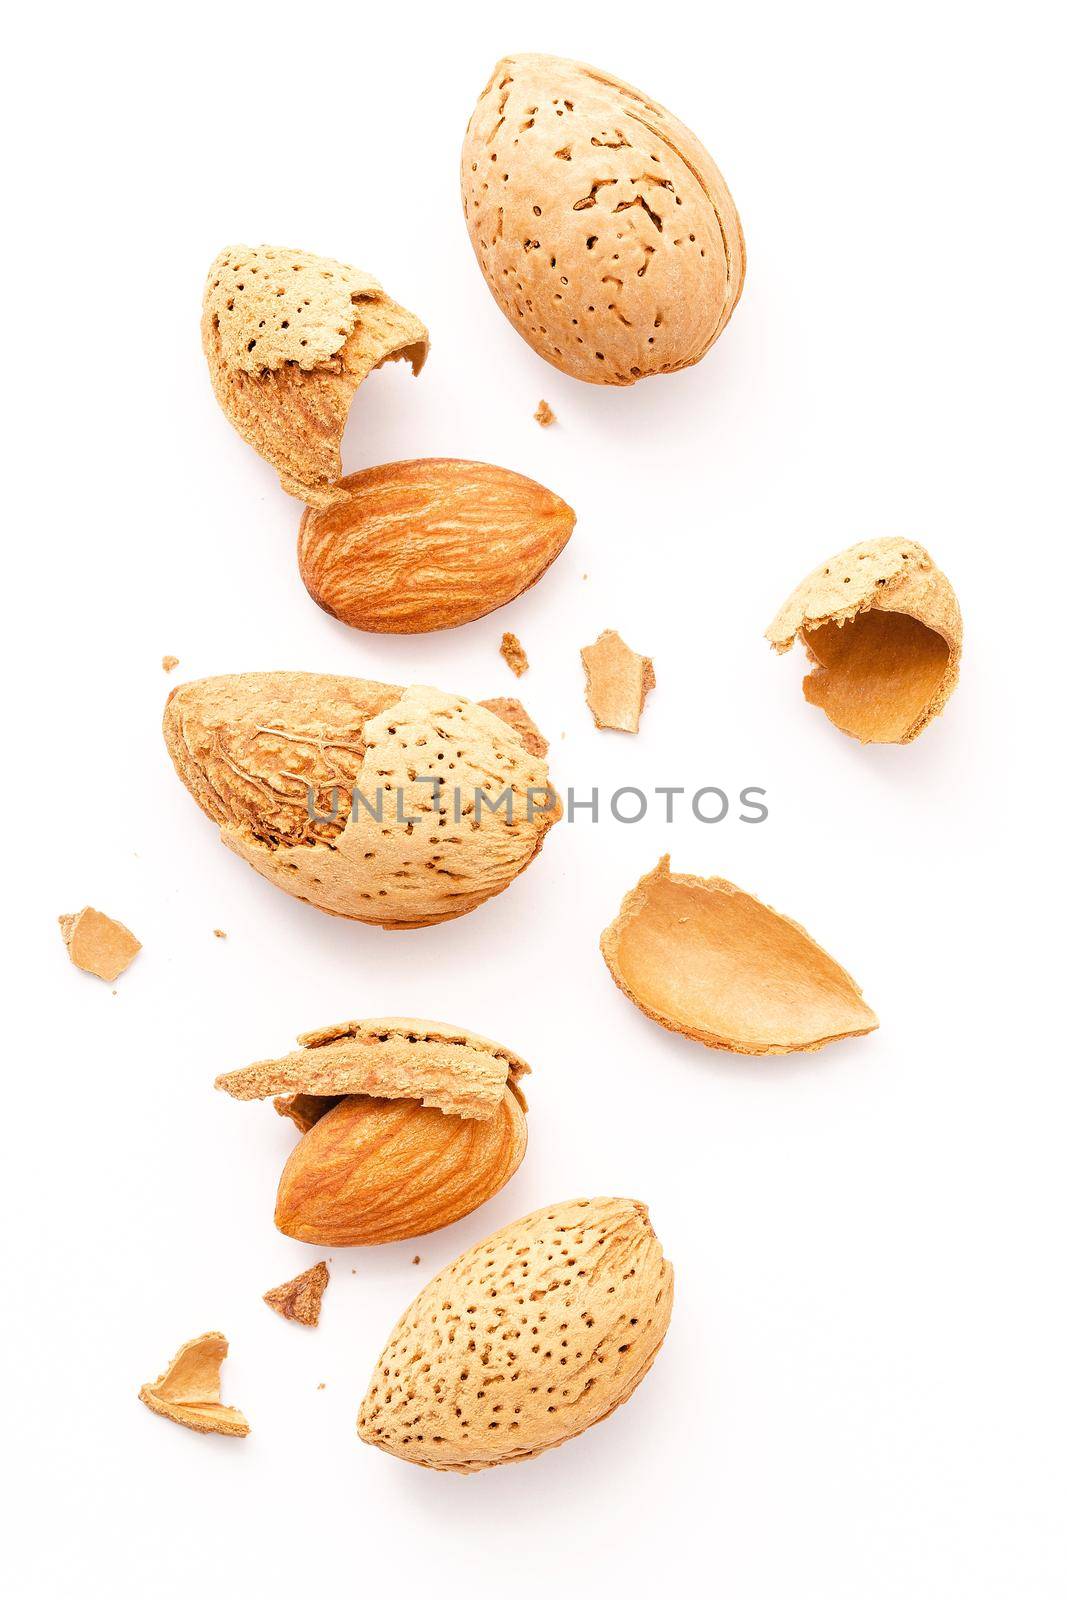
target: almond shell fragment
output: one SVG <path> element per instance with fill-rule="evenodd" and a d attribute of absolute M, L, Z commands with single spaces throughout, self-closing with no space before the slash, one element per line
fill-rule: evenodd
<path fill-rule="evenodd" d="M 221 1404 L 220 1377 L 221 1364 L 228 1352 L 228 1340 L 219 1332 L 209 1332 L 183 1344 L 163 1374 L 153 1382 L 142 1386 L 138 1397 L 156 1414 L 198 1432 L 211 1432 L 243 1438 L 249 1433 L 249 1425 L 240 1410 Z"/>
<path fill-rule="evenodd" d="M 340 447 L 353 395 L 368 374 L 389 360 L 406 359 L 417 376 L 428 352 L 429 336 L 419 319 L 391 299 L 371 275 L 335 260 L 287 248 L 237 245 L 223 250 L 212 264 L 205 287 L 201 324 L 202 341 L 216 398 L 237 432 L 277 470 L 284 490 L 309 504 L 326 505 L 333 497 L 342 472 Z"/>
<path fill-rule="evenodd" d="M 616 630 L 604 630 L 593 645 L 582 647 L 581 656 L 586 676 L 586 699 L 598 728 L 637 733 L 646 697 L 656 682 L 652 660 L 629 649 Z"/>
<path fill-rule="evenodd" d="M 615 983 L 640 1010 L 663 1027 L 713 1048 L 751 1055 L 774 1055 L 818 1050 L 831 1041 L 870 1032 L 879 1024 L 851 976 L 797 924 L 724 879 L 673 874 L 667 856 L 626 895 L 617 917 L 601 938 L 601 950 Z"/>
<path fill-rule="evenodd" d="M 855 545 L 814 570 L 787 600 L 765 635 L 776 651 L 786 653 L 799 636 L 815 669 L 803 680 L 805 699 L 820 707 L 838 728 L 862 742 L 910 744 L 944 708 L 958 681 L 963 629 L 959 606 L 951 585 L 921 544 L 898 538 L 882 538 Z"/>
<path fill-rule="evenodd" d="M 318 1326 L 322 1299 L 329 1282 L 329 1271 L 326 1261 L 320 1261 L 294 1278 L 266 1292 L 263 1296 L 264 1302 L 284 1318 L 308 1326 Z"/>
<path fill-rule="evenodd" d="M 142 947 L 140 943 L 128 928 L 92 907 L 87 906 L 77 913 L 61 915 L 57 920 L 72 963 L 81 969 L 107 982 L 113 982 L 128 968 Z"/>

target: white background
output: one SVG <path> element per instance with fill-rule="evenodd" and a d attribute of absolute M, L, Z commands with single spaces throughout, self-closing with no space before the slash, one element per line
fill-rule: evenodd
<path fill-rule="evenodd" d="M 697 1580 L 725 1600 L 1060 1597 L 1065 1589 L 1064 995 L 1055 871 L 1060 844 L 1063 369 L 1063 190 L 1051 8 L 817 3 L 695 8 L 660 0 L 653 6 L 307 6 L 39 7 L 8 42 L 7 396 L 15 412 L 8 467 L 5 739 L 9 906 L 3 1435 L 13 1466 L 5 1563 L 14 1595 L 610 1594 Z M 288 667 L 430 683 L 477 698 L 516 690 L 496 648 L 504 625 L 520 633 L 533 664 L 519 691 L 549 737 L 557 783 L 767 787 L 769 822 L 557 826 L 530 872 L 463 922 L 397 935 L 331 919 L 280 894 L 225 850 L 168 765 L 158 726 L 171 683 L 220 672 Z M 214 253 L 236 241 L 295 244 L 364 266 L 429 324 L 434 345 L 422 378 L 391 366 L 359 391 L 345 441 L 345 468 L 434 453 L 483 458 L 539 477 L 577 508 L 573 541 L 539 585 L 505 612 L 440 637 L 377 638 L 345 630 L 310 603 L 295 569 L 296 506 L 215 407 L 198 343 L 198 297 Z M 727 332 L 699 368 L 622 391 L 576 384 L 539 361 L 498 312 L 478 273 L 458 203 L 458 155 L 466 120 L 497 56 L 520 48 L 575 55 L 636 82 L 693 126 L 725 171 L 748 234 L 749 281 Z M 605 1425 L 542 1459 L 465 1479 L 419 1471 L 357 1441 L 355 1410 L 393 1321 L 428 1277 L 487 1231 L 552 1200 L 600 1192 L 642 1197 L 677 1271 L 676 1314 L 662 1355 L 634 1399 Z M 418 1244 L 334 1253 L 320 1329 L 284 1324 L 259 1296 L 320 1256 L 272 1230 L 273 1189 L 293 1135 L 268 1106 L 235 1105 L 211 1089 L 215 1073 L 288 1049 L 296 1032 L 342 1018 L 397 1012 L 455 1021 L 504 1040 L 532 1062 L 529 1156 L 511 1185 L 476 1216 Z M 803 922 L 862 982 L 882 1031 L 812 1056 L 760 1062 L 711 1052 L 656 1029 L 614 989 L 596 946 L 624 891 L 668 849 L 679 871 L 725 875 Z M 945 715 L 912 748 L 860 748 L 802 701 L 800 659 L 775 659 L 761 635 L 784 596 L 815 563 L 864 536 L 916 535 L 955 582 L 968 629 L 961 684 Z M 135 1398 L 186 1338 L 218 1326 L 232 1342 L 223 1391 L 252 1421 L 246 1442 L 200 1437 L 156 1419 Z M 637 739 L 593 731 L 577 651 L 609 625 L 654 659 L 658 681 Z M 145 950 L 115 989 L 70 967 L 54 919 L 89 902 L 130 924 Z M 530 418 L 545 396 L 561 421 L 544 432 Z"/>

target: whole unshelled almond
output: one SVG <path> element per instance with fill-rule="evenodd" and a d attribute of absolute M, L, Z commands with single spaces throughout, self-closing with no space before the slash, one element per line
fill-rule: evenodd
<path fill-rule="evenodd" d="M 566 1442 L 609 1415 L 631 1395 L 647 1373 L 664 1339 L 672 1309 L 673 1273 L 642 1204 L 631 1199 L 603 1198 L 565 1202 L 538 1211 L 496 1232 L 453 1262 L 422 1291 L 398 1322 L 382 1354 L 359 1413 L 359 1436 L 384 1451 L 425 1467 L 467 1473 L 534 1456 Z"/>
<path fill-rule="evenodd" d="M 373 632 L 416 633 L 455 627 L 485 615 L 515 598 L 538 580 L 569 540 L 576 518 L 570 507 L 552 492 L 524 476 L 493 465 L 452 459 L 426 459 L 391 463 L 346 477 L 337 485 L 338 495 L 328 506 L 306 509 L 301 522 L 298 550 L 301 575 L 310 594 L 323 609 L 352 626 Z"/>

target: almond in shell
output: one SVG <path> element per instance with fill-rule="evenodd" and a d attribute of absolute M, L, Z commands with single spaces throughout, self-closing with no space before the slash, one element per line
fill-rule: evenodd
<path fill-rule="evenodd" d="M 336 497 L 325 508 L 307 508 L 301 522 L 298 547 L 300 573 L 311 596 L 324 610 L 351 626 L 372 632 L 415 633 L 457 627 L 499 608 L 536 583 L 568 541 L 575 522 L 574 512 L 555 494 L 523 475 L 482 463 L 448 459 L 424 459 L 386 464 L 341 479 Z"/>
<path fill-rule="evenodd" d="M 799 925 L 726 880 L 671 873 L 668 855 L 626 895 L 617 917 L 601 938 L 601 951 L 615 983 L 640 1010 L 663 1027 L 714 1048 L 750 1055 L 771 1055 L 818 1050 L 833 1040 L 870 1033 L 879 1023 L 852 977 Z"/>
<path fill-rule="evenodd" d="M 679 370 L 700 360 L 723 331 L 739 299 L 745 274 L 745 243 L 734 202 L 714 161 L 691 131 L 666 109 L 624 81 L 582 62 L 522 53 L 499 61 L 471 116 L 462 152 L 462 196 L 467 227 L 482 273 L 500 308 L 527 342 L 552 365 L 574 377 L 597 384 L 628 385 L 646 376 Z"/>
<path fill-rule="evenodd" d="M 274 1221 L 281 1232 L 305 1242 L 337 1247 L 379 1244 L 419 1236 L 449 1225 L 489 1200 L 517 1170 L 526 1151 L 526 1102 L 517 1084 L 529 1070 L 525 1062 L 503 1047 L 466 1030 L 418 1020 L 387 1018 L 348 1022 L 302 1036 L 300 1050 L 220 1077 L 216 1086 L 241 1100 L 276 1096 L 275 1107 L 293 1119 L 304 1134 L 285 1166 L 278 1189 Z"/>
<path fill-rule="evenodd" d="M 422 927 L 462 915 L 503 890 L 531 862 L 559 811 L 542 754 L 532 754 L 531 725 L 517 701 L 497 701 L 492 710 L 429 687 L 402 688 L 366 680 L 279 671 L 199 680 L 176 688 L 167 702 L 163 734 L 178 774 L 206 814 L 218 824 L 224 842 L 276 885 L 326 912 L 390 928 Z"/>
<path fill-rule="evenodd" d="M 503 1228 L 457 1259 L 426 1286 L 398 1322 L 382 1354 L 359 1412 L 358 1431 L 363 1441 L 425 1468 L 466 1473 L 532 1457 L 563 1444 L 609 1416 L 630 1397 L 650 1369 L 666 1334 L 672 1309 L 673 1276 L 643 1204 L 627 1198 L 579 1199 L 550 1206 Z"/>
<path fill-rule="evenodd" d="M 803 680 L 805 699 L 820 707 L 838 728 L 862 742 L 909 744 L 944 708 L 958 681 L 963 629 L 959 606 L 951 585 L 921 544 L 898 538 L 883 538 L 857 544 L 815 569 L 790 596 L 766 633 L 777 652 L 785 653 L 799 636 L 815 669 Z"/>
<path fill-rule="evenodd" d="M 203 298 L 201 337 L 214 391 L 222 409 L 241 436 L 277 470 L 284 490 L 311 504 L 327 504 L 341 475 L 340 447 L 353 394 L 369 373 L 388 361 L 406 359 L 417 376 L 430 346 L 427 331 L 419 319 L 392 300 L 369 274 L 335 260 L 292 249 L 238 245 L 222 250 L 210 268 Z"/>

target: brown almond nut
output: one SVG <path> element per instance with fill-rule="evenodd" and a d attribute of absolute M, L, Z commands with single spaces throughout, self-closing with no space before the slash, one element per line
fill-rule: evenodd
<path fill-rule="evenodd" d="M 164 737 L 178 774 L 205 813 L 218 824 L 224 842 L 276 885 L 326 912 L 390 928 L 425 926 L 462 915 L 503 890 L 530 863 L 559 812 L 542 755 L 532 754 L 529 725 L 513 726 L 508 717 L 439 690 L 304 673 L 255 673 L 195 681 L 173 690 L 164 713 Z"/>
<path fill-rule="evenodd" d="M 260 1062 L 217 1079 L 217 1085 L 239 1100 L 279 1096 L 275 1103 L 304 1133 L 288 1161 L 279 1184 L 274 1223 L 283 1233 L 307 1243 L 341 1247 L 387 1243 L 435 1231 L 470 1213 L 502 1188 L 523 1160 L 527 1139 L 524 1098 L 517 1081 L 529 1071 L 526 1063 L 505 1048 L 468 1031 L 419 1020 L 390 1018 L 348 1022 L 303 1036 L 302 1048 L 281 1059 Z"/>
<path fill-rule="evenodd" d="M 580 380 L 626 386 L 646 376 L 679 370 L 700 360 L 725 328 L 741 294 L 745 271 L 745 247 L 740 222 L 726 183 L 707 150 L 675 116 L 632 86 L 584 63 L 532 53 L 501 59 L 474 109 L 463 145 L 461 179 L 466 225 L 484 277 L 500 308 L 527 342 L 552 365 Z"/>
<path fill-rule="evenodd" d="M 503 606 L 538 581 L 568 541 L 576 520 L 573 511 L 560 498 L 531 479 L 499 467 L 454 459 L 424 459 L 382 465 L 339 480 L 337 497 L 324 508 L 307 508 L 301 520 L 298 547 L 300 573 L 311 596 L 324 610 L 351 626 L 372 632 L 417 633 L 457 627 Z"/>
<path fill-rule="evenodd" d="M 395 1456 L 432 1469 L 468 1473 L 538 1455 L 569 1440 L 606 1418 L 630 1397 L 649 1370 L 665 1337 L 672 1309 L 673 1275 L 642 1203 L 630 1199 L 602 1198 L 559 1203 L 504 1227 L 454 1261 L 425 1288 L 399 1320 L 383 1352 L 359 1412 L 359 1437 Z"/>
<path fill-rule="evenodd" d="M 277 470 L 283 489 L 310 504 L 327 505 L 341 475 L 340 445 L 353 395 L 366 376 L 387 361 L 408 360 L 417 376 L 429 349 L 428 333 L 419 319 L 389 298 L 375 278 L 343 263 L 301 251 L 268 246 L 231 246 L 219 254 L 209 271 L 203 299 L 201 337 L 213 387 L 220 406 L 241 436 Z"/>
<path fill-rule="evenodd" d="M 835 726 L 862 742 L 909 744 L 942 712 L 958 681 L 963 632 L 960 610 L 953 588 L 922 545 L 902 538 L 882 538 L 857 544 L 815 569 L 795 590 L 765 634 L 777 652 L 786 653 L 799 635 L 814 669 L 802 683 L 806 700 L 822 709 Z"/>
<path fill-rule="evenodd" d="M 771 1055 L 818 1050 L 831 1041 L 868 1033 L 878 1027 L 878 1020 L 850 975 L 797 923 L 725 880 L 672 873 L 668 855 L 627 894 L 616 918 L 601 938 L 601 952 L 616 984 L 637 1007 L 659 1025 L 711 1047 L 749 1055 Z"/>

